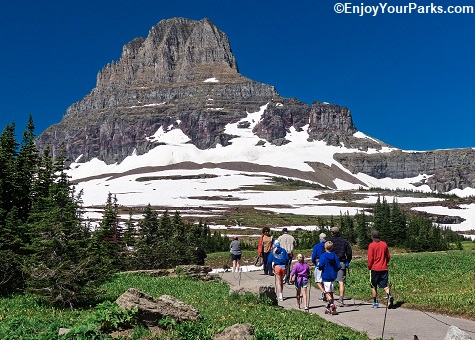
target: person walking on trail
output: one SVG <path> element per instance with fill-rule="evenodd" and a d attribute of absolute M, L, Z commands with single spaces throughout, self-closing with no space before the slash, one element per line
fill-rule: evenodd
<path fill-rule="evenodd" d="M 287 253 L 285 249 L 281 247 L 280 243 L 276 240 L 273 245 L 273 249 L 268 257 L 268 261 L 271 267 L 273 263 L 275 278 L 276 276 L 276 288 L 278 296 L 278 301 L 283 301 L 283 279 L 286 273 L 286 265 L 289 258 Z"/>
<path fill-rule="evenodd" d="M 337 278 L 339 270 L 341 269 L 341 265 L 338 257 L 333 251 L 333 245 L 332 241 L 327 241 L 325 244 L 325 252 L 321 255 L 317 264 L 318 268 L 322 271 L 322 279 L 327 299 L 327 307 L 324 314 L 336 315 L 337 313 L 336 307 L 334 303 L 334 282 Z"/>
<path fill-rule="evenodd" d="M 279 241 L 282 248 L 284 248 L 289 256 L 289 260 L 286 266 L 286 275 L 284 279 L 283 283 L 285 283 L 289 282 L 290 269 L 293 258 L 293 251 L 295 247 L 296 241 L 294 237 L 292 235 L 288 234 L 288 229 L 284 227 L 282 230 L 283 234 L 276 239 Z"/>
<path fill-rule="evenodd" d="M 268 265 L 268 259 L 270 252 L 271 254 L 273 238 L 270 235 L 270 228 L 268 227 L 264 227 L 262 231 L 262 234 L 259 239 L 258 248 L 258 255 L 262 256 L 263 260 L 264 268 L 264 275 L 273 275 L 271 265 Z"/>
<path fill-rule="evenodd" d="M 239 272 L 240 270 L 240 263 L 242 252 L 241 247 L 241 243 L 236 234 L 233 238 L 233 242 L 232 240 L 230 244 L 230 249 L 231 257 L 233 265 L 233 273 L 235 272 Z"/>
<path fill-rule="evenodd" d="M 319 238 L 320 242 L 318 243 L 313 247 L 311 260 L 312 262 L 315 266 L 314 274 L 315 282 L 317 286 L 321 291 L 321 296 L 320 300 L 326 301 L 325 290 L 323 286 L 323 284 L 321 276 L 321 270 L 319 270 L 317 264 L 320 257 L 325 251 L 324 244 L 325 246 L 326 238 L 326 234 L 322 232 L 319 236 Z"/>
<path fill-rule="evenodd" d="M 340 231 L 338 227 L 331 227 L 331 237 L 327 240 L 333 243 L 333 250 L 339 259 L 341 268 L 338 273 L 336 280 L 339 284 L 339 298 L 338 303 L 340 306 L 344 306 L 344 298 L 346 278 L 346 270 L 349 266 L 352 259 L 352 249 L 348 241 L 344 239 L 340 236 Z"/>
<path fill-rule="evenodd" d="M 390 293 L 390 289 L 388 285 L 388 266 L 390 259 L 390 255 L 388 247 L 384 241 L 380 240 L 379 233 L 376 229 L 371 232 L 372 242 L 368 247 L 368 255 L 367 266 L 371 273 L 371 280 L 373 303 L 373 308 L 377 308 L 379 305 L 377 297 L 377 287 L 384 289 L 387 295 L 388 301 L 387 308 L 392 308 L 394 305 L 394 300 Z"/>
<path fill-rule="evenodd" d="M 310 274 L 310 268 L 308 264 L 304 260 L 304 256 L 301 254 L 297 254 L 297 263 L 295 263 L 290 273 L 290 282 L 295 284 L 296 291 L 297 305 L 300 310 L 301 306 L 301 296 L 303 297 L 304 307 L 305 311 L 308 311 L 309 307 L 309 300 L 307 292 L 308 282 Z"/>

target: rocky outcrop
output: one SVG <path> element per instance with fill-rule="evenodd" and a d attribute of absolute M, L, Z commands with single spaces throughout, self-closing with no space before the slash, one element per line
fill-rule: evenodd
<path fill-rule="evenodd" d="M 138 310 L 138 314 L 140 321 L 149 327 L 157 325 L 159 320 L 168 317 L 180 322 L 185 321 L 195 321 L 199 320 L 199 311 L 195 308 L 169 295 L 163 295 L 156 299 L 134 288 L 129 288 L 127 291 L 117 298 L 116 302 L 119 307 L 125 310 L 136 307 Z"/>
<path fill-rule="evenodd" d="M 429 175 L 427 179 L 420 183 L 415 183 L 415 186 L 422 184 L 427 184 L 433 191 L 446 192 L 455 189 L 462 189 L 475 186 L 475 149 L 453 149 L 451 150 L 441 150 L 422 152 L 406 152 L 398 150 L 387 153 L 365 154 L 361 153 L 343 154 L 335 154 L 334 159 L 341 163 L 344 167 L 350 170 L 353 174 L 364 173 L 376 178 L 408 178 L 415 177 L 421 174 Z"/>
<path fill-rule="evenodd" d="M 108 64 L 98 73 L 96 87 L 80 101 L 71 105 L 61 121 L 45 130 L 36 140 L 40 151 L 50 144 L 55 157 L 62 144 L 71 161 L 78 160 L 84 162 L 96 157 L 108 163 L 118 163 L 134 152 L 141 155 L 157 145 L 150 138 L 160 127 L 164 129 L 179 128 L 190 138 L 190 142 L 201 149 L 213 148 L 218 145 L 227 146 L 234 137 L 223 132 L 227 123 L 236 123 L 250 112 L 255 112 L 262 106 L 269 103 L 261 122 L 253 129 L 257 135 L 271 143 L 278 145 L 287 143 L 285 137 L 292 126 L 299 131 L 308 124 L 311 139 L 325 140 L 333 144 L 359 145 L 351 135 L 355 130 L 348 109 L 316 102 L 312 107 L 295 99 L 288 99 L 280 97 L 273 86 L 256 82 L 241 75 L 226 35 L 208 19 L 198 21 L 181 18 L 175 18 L 162 21 L 151 29 L 147 38 L 137 38 L 125 45 L 119 61 Z M 374 143 L 373 147 L 378 147 L 378 143 Z"/>
<path fill-rule="evenodd" d="M 258 297 L 264 297 L 268 298 L 275 304 L 277 304 L 277 295 L 274 286 L 262 284 L 263 285 L 256 285 L 254 282 L 249 281 L 243 282 L 238 286 L 231 286 L 229 293 L 230 295 L 235 293 L 239 295 L 243 295 L 247 293 L 250 293 Z"/>

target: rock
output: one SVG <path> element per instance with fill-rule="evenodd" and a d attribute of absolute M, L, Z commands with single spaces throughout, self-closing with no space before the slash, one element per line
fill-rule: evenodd
<path fill-rule="evenodd" d="M 400 179 L 405 178 L 415 177 L 421 174 L 426 174 L 431 176 L 424 182 L 434 191 L 441 192 L 446 192 L 455 189 L 462 189 L 475 186 L 475 149 L 454 149 L 450 150 L 441 150 L 422 152 L 405 152 L 398 150 L 387 153 L 366 154 L 358 153 L 347 154 L 349 153 L 335 154 L 333 158 L 354 174 L 361 172 L 376 178 L 383 178 L 387 177 Z"/>
<path fill-rule="evenodd" d="M 192 265 L 180 265 L 175 268 L 175 272 L 178 274 L 182 274 L 194 277 L 203 276 L 205 276 L 213 270 L 210 266 Z"/>
<path fill-rule="evenodd" d="M 472 338 L 465 332 L 461 330 L 455 326 L 450 326 L 444 339 L 445 340 L 471 340 Z"/>
<path fill-rule="evenodd" d="M 257 285 L 252 282 L 242 282 L 240 286 L 231 286 L 229 294 L 236 293 L 240 295 L 244 295 L 246 293 L 251 293 L 259 297 L 267 297 L 272 300 L 274 304 L 277 304 L 277 297 L 275 287 L 271 285 Z"/>
<path fill-rule="evenodd" d="M 218 334 L 214 335 L 213 339 L 216 340 L 251 340 L 255 339 L 254 335 L 254 327 L 250 324 L 235 324 L 235 325 L 228 327 Z"/>
<path fill-rule="evenodd" d="M 149 31 L 148 38 L 136 38 L 124 46 L 119 61 L 108 64 L 97 75 L 96 87 L 80 101 L 71 105 L 61 121 L 45 130 L 37 139 L 37 146 L 42 151 L 50 143 L 55 157 L 62 143 L 70 159 L 85 162 L 95 157 L 109 164 L 121 161 L 132 153 L 143 154 L 160 144 L 150 138 L 158 130 L 180 129 L 198 149 L 208 149 L 218 145 L 227 146 L 234 136 L 224 133 L 227 124 L 238 122 L 250 112 L 255 112 L 261 107 L 268 104 L 261 121 L 254 127 L 254 133 L 271 143 L 281 146 L 289 142 L 285 137 L 292 127 L 299 131 L 310 122 L 310 139 L 321 139 L 337 145 L 341 142 L 359 144 L 361 140 L 351 136 L 355 131 L 349 110 L 335 105 L 316 103 L 311 106 L 294 98 L 288 99 L 280 97 L 273 86 L 256 82 L 239 74 L 237 64 L 226 35 L 208 19 L 198 21 L 181 18 L 174 18 L 161 21 Z M 250 122 L 242 122 L 239 126 L 244 129 Z"/>
<path fill-rule="evenodd" d="M 66 328 L 59 328 L 58 332 L 58 336 L 60 336 L 68 334 L 71 330 L 72 329 Z"/>
<path fill-rule="evenodd" d="M 130 309 L 134 307 L 138 307 L 138 313 L 140 321 L 144 323 L 148 327 L 157 325 L 159 320 L 163 318 L 169 317 L 179 322 L 191 320 L 195 321 L 199 319 L 199 311 L 195 308 L 182 302 L 171 296 L 167 295 L 163 295 L 156 299 L 134 288 L 129 288 L 126 292 L 119 297 L 115 302 L 123 309 Z"/>

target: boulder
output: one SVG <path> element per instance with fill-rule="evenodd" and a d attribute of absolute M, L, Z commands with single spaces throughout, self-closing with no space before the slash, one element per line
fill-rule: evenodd
<path fill-rule="evenodd" d="M 248 282 L 243 282 L 238 286 L 231 286 L 229 294 L 238 293 L 239 295 L 243 295 L 246 293 L 250 293 L 256 296 L 261 297 L 267 297 L 272 300 L 277 305 L 277 297 L 275 287 L 271 285 L 260 285 L 250 281 Z"/>
<path fill-rule="evenodd" d="M 183 274 L 189 276 L 196 277 L 207 276 L 210 271 L 211 273 L 212 269 L 210 266 L 192 265 L 181 265 L 176 267 L 175 272 L 178 274 Z"/>
<path fill-rule="evenodd" d="M 450 326 L 444 339 L 445 340 L 471 340 L 472 338 L 465 332 L 461 330 L 455 326 Z"/>
<path fill-rule="evenodd" d="M 195 321 L 199 319 L 199 311 L 195 308 L 169 295 L 163 295 L 156 299 L 134 288 L 129 288 L 126 292 L 119 297 L 115 302 L 123 309 L 130 309 L 137 306 L 139 320 L 144 323 L 147 327 L 156 326 L 159 320 L 163 318 L 169 317 L 179 322 L 191 320 Z"/>
<path fill-rule="evenodd" d="M 253 325 L 245 323 L 247 324 L 236 324 L 232 326 L 228 327 L 218 334 L 214 335 L 213 340 L 250 340 L 255 339 L 254 334 L 254 330 Z"/>

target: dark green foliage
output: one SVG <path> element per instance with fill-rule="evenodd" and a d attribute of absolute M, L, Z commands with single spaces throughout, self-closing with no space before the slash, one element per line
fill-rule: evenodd
<path fill-rule="evenodd" d="M 340 214 L 340 230 L 342 237 L 349 241 L 350 243 L 355 244 L 357 239 L 356 230 L 355 231 L 354 221 L 354 217 L 350 216 L 348 212 L 347 212 L 343 215 Z"/>
<path fill-rule="evenodd" d="M 96 255 L 102 263 L 111 273 L 125 268 L 124 257 L 126 254 L 126 248 L 123 239 L 123 231 L 119 223 L 119 219 L 117 198 L 110 193 L 109 192 L 102 220 L 93 234 L 93 248 Z"/>
<path fill-rule="evenodd" d="M 73 187 L 70 183 L 65 172 L 63 156 L 58 157 L 54 164 L 48 164 L 52 159 L 48 156 L 42 158 L 43 170 L 41 189 L 34 197 L 28 223 L 31 242 L 27 247 L 30 254 L 25 262 L 25 272 L 27 276 L 27 289 L 43 296 L 54 305 L 71 307 L 86 300 L 92 295 L 96 295 L 98 285 L 107 277 L 104 270 L 97 267 L 98 260 L 90 250 L 90 233 L 86 226 L 81 222 L 80 195 L 76 195 Z M 49 177 L 49 183 L 42 180 Z M 46 174 L 46 169 L 50 169 L 50 174 Z"/>
<path fill-rule="evenodd" d="M 371 241 L 370 232 L 370 228 L 365 214 L 364 211 L 356 213 L 355 216 L 355 225 L 356 223 L 355 229 L 356 237 L 357 241 L 356 242 L 359 248 L 362 249 L 367 249 L 372 240 Z"/>

